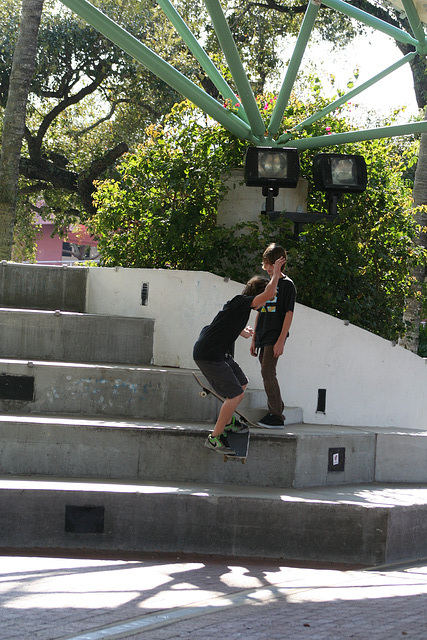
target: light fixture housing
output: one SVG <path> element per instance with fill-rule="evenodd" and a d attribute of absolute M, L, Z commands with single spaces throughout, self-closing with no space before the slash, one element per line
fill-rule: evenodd
<path fill-rule="evenodd" d="M 365 160 L 363 156 L 357 155 L 331 154 L 318 153 L 313 160 L 313 175 L 315 188 L 324 192 L 343 193 L 359 193 L 364 191 L 367 186 L 367 173 Z"/>
<path fill-rule="evenodd" d="M 244 175 L 246 186 L 281 188 L 296 188 L 298 182 L 300 166 L 298 151 L 294 148 L 258 147 L 249 147 L 246 153 Z"/>

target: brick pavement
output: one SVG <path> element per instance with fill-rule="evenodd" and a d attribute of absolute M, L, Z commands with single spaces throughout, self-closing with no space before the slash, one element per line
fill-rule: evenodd
<path fill-rule="evenodd" d="M 208 640 L 226 637 L 230 639 L 281 640 L 391 640 L 406 639 L 427 640 L 427 562 L 405 567 L 346 571 L 335 569 L 286 567 L 283 563 L 151 556 L 140 560 L 100 560 L 2 556 L 0 560 L 0 640 L 112 640 L 127 638 L 134 640 Z"/>

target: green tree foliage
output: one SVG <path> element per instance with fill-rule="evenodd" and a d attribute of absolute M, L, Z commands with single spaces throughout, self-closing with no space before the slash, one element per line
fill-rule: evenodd
<path fill-rule="evenodd" d="M 289 251 L 288 271 L 296 283 L 300 302 L 353 323 L 390 339 L 396 339 L 403 329 L 402 318 L 405 297 L 409 292 L 411 266 L 420 258 L 421 249 L 414 244 L 417 231 L 411 212 L 411 184 L 402 180 L 402 173 L 413 160 L 413 142 L 373 141 L 339 150 L 348 153 L 361 153 L 368 162 L 369 185 L 364 195 L 344 196 L 339 205 L 339 218 L 336 223 L 309 224 L 299 239 L 295 239 L 291 223 L 281 220 L 272 222 L 262 215 L 258 221 L 226 229 L 216 226 L 216 213 L 219 201 L 225 194 L 223 178 L 231 168 L 242 165 L 247 143 L 238 140 L 210 121 L 187 102 L 176 105 L 162 126 L 151 127 L 147 133 L 147 141 L 132 154 L 127 155 L 119 168 L 120 178 L 100 182 L 96 195 L 97 213 L 92 220 L 105 265 L 206 270 L 241 281 L 259 271 L 261 253 L 266 244 L 273 240 L 287 247 Z M 292 97 L 284 126 L 290 126 L 304 112 L 319 108 L 323 100 L 315 91 L 312 102 L 304 104 Z M 310 210 L 328 212 L 324 195 L 310 188 Z M 335 132 L 346 129 L 345 119 L 338 113 L 329 119 L 327 130 Z M 274 103 L 273 96 L 259 96 L 259 103 L 267 119 Z M 302 172 L 310 181 L 312 153 L 307 152 L 302 158 Z"/>
<path fill-rule="evenodd" d="M 173 90 L 57 2 L 46 0 L 39 32 L 35 69 L 28 100 L 24 142 L 20 163 L 20 189 L 21 203 L 18 209 L 18 225 L 15 236 L 16 244 L 14 256 L 30 257 L 32 234 L 26 234 L 32 205 L 42 196 L 55 220 L 58 231 L 79 219 L 84 222 L 86 216 L 93 212 L 93 181 L 112 169 L 117 159 L 130 147 L 136 144 L 149 123 L 158 119 L 171 108 L 178 96 Z M 184 47 L 163 14 L 149 2 L 123 2 L 116 0 L 96 3 L 137 36 L 149 43 L 185 73 L 188 58 L 183 52 Z M 21 0 L 6 0 L 0 6 L 0 123 L 8 96 L 12 57 L 16 41 L 17 25 Z"/>
<path fill-rule="evenodd" d="M 164 124 L 148 127 L 146 144 L 140 146 L 134 154 L 129 154 L 118 168 L 121 180 L 108 180 L 98 185 L 99 192 L 95 197 L 97 212 L 90 222 L 99 238 L 99 248 L 104 257 L 104 264 L 156 268 L 204 269 L 219 272 L 224 257 L 226 233 L 216 228 L 216 216 L 219 199 L 224 193 L 222 177 L 229 167 L 241 162 L 243 143 L 235 139 L 220 126 L 213 124 L 207 125 L 205 117 L 186 101 L 173 108 L 171 114 L 165 118 Z"/>
<path fill-rule="evenodd" d="M 339 220 L 335 223 L 309 225 L 303 235 L 303 242 L 291 250 L 291 274 L 303 282 L 299 297 L 300 302 L 344 319 L 378 334 L 396 340 L 404 328 L 402 314 L 410 285 L 410 270 L 421 256 L 421 251 L 414 244 L 417 231 L 411 212 L 411 185 L 403 183 L 401 176 L 405 163 L 405 154 L 398 156 L 399 145 L 382 140 L 369 142 L 347 151 L 361 153 L 367 161 L 369 181 L 367 191 L 357 196 L 346 196 L 339 205 Z M 318 198 L 317 209 L 321 211 L 323 207 Z"/>

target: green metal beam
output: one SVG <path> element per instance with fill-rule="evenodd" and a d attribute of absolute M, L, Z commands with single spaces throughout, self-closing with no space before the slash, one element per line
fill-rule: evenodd
<path fill-rule="evenodd" d="M 417 48 L 418 41 L 409 34 L 355 7 L 341 0 L 322 0 L 323 4 L 359 21 L 390 36 L 397 41 L 412 45 Z"/>
<path fill-rule="evenodd" d="M 234 106 L 240 102 L 230 87 L 194 36 L 180 15 L 168 0 L 156 0 L 159 5 L 176 30 L 202 67 L 217 88 L 221 95 L 226 99 L 229 99 Z M 245 111 L 241 104 L 237 109 L 237 115 L 248 124 L 248 120 Z"/>
<path fill-rule="evenodd" d="M 316 149 L 322 147 L 328 147 L 342 144 L 351 143 L 382 138 L 394 137 L 403 135 L 423 133 L 427 132 L 427 120 L 418 122 L 378 128 L 347 132 L 297 140 L 292 140 L 288 141 L 282 146 L 296 148 L 299 150 Z"/>
<path fill-rule="evenodd" d="M 291 131 L 299 131 L 322 118 L 356 96 L 405 64 L 409 62 L 418 55 L 417 52 L 411 52 L 389 67 L 354 89 L 339 98 L 320 111 L 308 118 L 291 129 Z M 279 137 L 277 141 L 280 144 L 286 142 L 292 137 L 292 133 L 286 133 Z"/>
<path fill-rule="evenodd" d="M 403 5 L 409 22 L 411 27 L 412 31 L 420 44 L 420 50 L 426 52 L 426 39 L 424 29 L 420 18 L 416 8 L 412 0 L 401 0 Z"/>
<path fill-rule="evenodd" d="M 69 8 L 89 24 L 147 68 L 170 86 L 187 98 L 231 132 L 238 137 L 250 140 L 256 144 L 257 140 L 253 136 L 249 125 L 225 108 L 200 88 L 166 62 L 150 49 L 92 5 L 85 0 L 60 0 Z"/>
<path fill-rule="evenodd" d="M 268 137 L 269 139 L 276 135 L 280 127 L 284 112 L 287 106 L 289 99 L 303 56 L 315 22 L 316 17 L 321 5 L 320 0 L 310 0 L 304 17 L 293 53 L 274 109 L 268 127 Z"/>
<path fill-rule="evenodd" d="M 265 127 L 226 20 L 218 0 L 204 0 L 206 4 L 238 90 L 239 98 L 233 92 L 168 0 L 158 0 L 159 4 L 185 42 L 224 97 L 242 104 L 237 115 L 227 110 L 222 105 L 86 0 L 61 0 L 66 6 L 110 40 L 239 138 L 246 139 L 257 145 L 292 146 L 301 150 L 325 147 L 367 140 L 427 132 L 427 121 L 301 139 L 291 139 L 292 133 L 282 135 L 277 141 L 272 138 L 277 134 L 319 7 L 320 0 L 310 0 L 280 94 L 271 118 L 267 136 Z M 357 88 L 336 100 L 327 107 L 294 127 L 293 132 L 299 131 L 322 117 L 418 55 L 426 53 L 427 46 L 423 28 L 412 0 L 402 0 L 412 29 L 418 40 L 406 33 L 340 0 L 323 0 L 324 4 L 383 32 L 401 42 L 414 45 L 417 51 L 409 54 Z"/>
<path fill-rule="evenodd" d="M 239 98 L 245 109 L 253 134 L 260 139 L 264 138 L 265 130 L 265 125 L 263 121 L 249 82 L 243 67 L 239 54 L 220 4 L 218 0 L 204 0 L 210 15 L 221 47 L 225 56 L 239 95 Z"/>

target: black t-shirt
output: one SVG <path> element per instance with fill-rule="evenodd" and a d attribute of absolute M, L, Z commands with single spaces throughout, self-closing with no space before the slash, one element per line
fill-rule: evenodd
<path fill-rule="evenodd" d="M 233 353 L 234 343 L 241 332 L 247 325 L 254 296 L 237 295 L 225 304 L 222 310 L 220 311 L 209 325 L 203 328 L 194 346 L 193 353 L 194 360 L 198 361 L 219 361 L 224 360 L 227 355 Z"/>
<path fill-rule="evenodd" d="M 293 281 L 287 276 L 279 279 L 275 297 L 258 310 L 258 316 L 256 328 L 255 343 L 256 347 L 259 348 L 268 345 L 275 344 L 281 332 L 286 312 L 294 310 L 296 295 L 296 290 Z"/>

